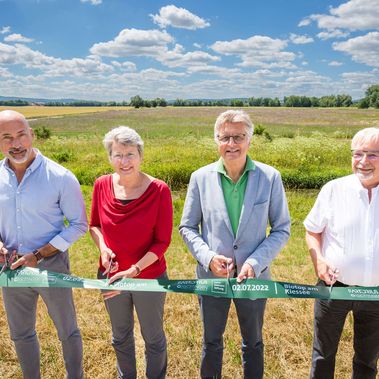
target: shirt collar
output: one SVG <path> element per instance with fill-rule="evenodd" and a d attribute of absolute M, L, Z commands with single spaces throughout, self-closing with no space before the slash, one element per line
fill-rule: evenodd
<path fill-rule="evenodd" d="M 38 149 L 37 148 L 33 148 L 34 152 L 36 153 L 36 157 L 35 158 L 28 168 L 27 167 L 26 172 L 32 172 L 36 170 L 39 167 L 43 160 L 42 155 Z M 9 165 L 9 159 L 7 158 L 6 157 L 3 161 L 3 167 L 13 172 Z"/>
<path fill-rule="evenodd" d="M 242 176 L 248 171 L 254 171 L 255 169 L 255 165 L 252 159 L 248 156 L 246 156 L 246 164 L 243 172 L 241 176 Z M 225 176 L 227 176 L 227 174 L 224 166 L 222 157 L 220 157 L 220 158 L 216 163 L 216 171 L 224 175 Z"/>

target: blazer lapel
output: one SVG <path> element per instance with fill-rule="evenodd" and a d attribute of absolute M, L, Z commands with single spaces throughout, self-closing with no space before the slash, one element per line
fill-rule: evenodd
<path fill-rule="evenodd" d="M 217 180 L 212 180 L 211 184 L 212 190 L 211 192 L 213 196 L 213 204 L 217 204 L 216 205 L 219 209 L 222 217 L 228 229 L 233 236 L 233 231 L 228 213 L 222 188 L 221 178 L 221 174 L 219 174 L 216 170 L 215 174 L 217 178 Z"/>
<path fill-rule="evenodd" d="M 248 223 L 249 218 L 252 212 L 256 199 L 258 191 L 259 181 L 259 170 L 256 166 L 255 170 L 249 171 L 249 174 L 247 186 L 245 192 L 243 206 L 241 212 L 240 220 L 238 228 L 237 233 L 236 239 L 238 239 L 242 234 Z"/>

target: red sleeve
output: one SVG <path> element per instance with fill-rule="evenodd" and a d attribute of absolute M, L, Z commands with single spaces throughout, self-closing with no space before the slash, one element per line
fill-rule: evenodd
<path fill-rule="evenodd" d="M 166 184 L 162 182 L 159 207 L 156 223 L 154 231 L 154 239 L 152 244 L 149 249 L 149 250 L 157 255 L 159 259 L 162 257 L 167 250 L 170 244 L 173 224 L 173 213 L 171 193 L 169 188 Z"/>
<path fill-rule="evenodd" d="M 92 197 L 91 211 L 90 220 L 89 226 L 91 227 L 95 226 L 96 227 L 100 227 L 99 203 L 99 198 L 98 200 L 99 192 L 99 182 L 100 181 L 96 180 L 94 185 Z"/>

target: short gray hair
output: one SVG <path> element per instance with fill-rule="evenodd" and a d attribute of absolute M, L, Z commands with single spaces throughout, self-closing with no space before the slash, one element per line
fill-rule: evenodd
<path fill-rule="evenodd" d="M 103 144 L 108 153 L 110 158 L 112 154 L 112 147 L 114 141 L 123 145 L 127 145 L 136 146 L 141 157 L 143 156 L 144 143 L 142 139 L 138 133 L 133 129 L 127 126 L 120 126 L 111 130 L 105 135 L 103 140 Z"/>
<path fill-rule="evenodd" d="M 251 140 L 254 130 L 254 125 L 251 120 L 249 116 L 245 111 L 241 110 L 227 110 L 219 115 L 216 120 L 214 128 L 214 138 L 217 144 L 218 142 L 218 138 L 219 132 L 221 127 L 227 123 L 238 123 L 240 122 L 244 124 L 246 129 L 246 133 L 249 141 Z"/>
<path fill-rule="evenodd" d="M 353 138 L 351 143 L 351 147 L 353 148 L 358 145 L 365 143 L 374 143 L 379 145 L 379 128 L 377 127 L 369 127 L 371 128 L 366 128 L 359 131 L 355 134 Z"/>

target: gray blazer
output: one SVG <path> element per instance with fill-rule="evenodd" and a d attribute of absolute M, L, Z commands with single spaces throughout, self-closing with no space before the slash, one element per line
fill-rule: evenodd
<path fill-rule="evenodd" d="M 208 267 L 213 255 L 219 254 L 233 258 L 237 266 L 237 273 L 241 270 L 242 265 L 246 262 L 252 266 L 258 279 L 270 279 L 269 264 L 285 245 L 290 235 L 290 218 L 285 194 L 280 174 L 276 169 L 259 162 L 255 162 L 256 169 L 248 172 L 248 180 L 239 224 L 236 237 L 234 237 L 223 194 L 220 175 L 216 170 L 217 163 L 213 163 L 197 170 L 191 175 L 179 230 L 182 237 L 188 248 L 198 263 L 197 278 L 213 278 L 214 276 Z"/>

